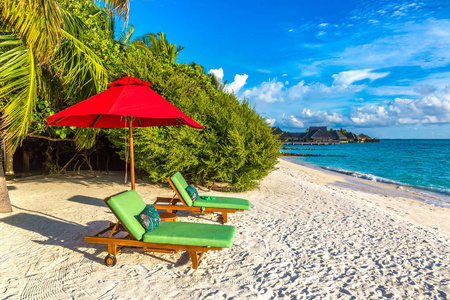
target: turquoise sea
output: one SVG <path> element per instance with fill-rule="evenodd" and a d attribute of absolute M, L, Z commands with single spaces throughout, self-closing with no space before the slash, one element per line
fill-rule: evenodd
<path fill-rule="evenodd" d="M 289 157 L 288 160 L 300 164 L 312 164 L 326 169 L 343 173 L 352 176 L 375 181 L 390 183 L 411 187 L 427 192 L 431 192 L 440 199 L 450 203 L 450 140 L 432 140 L 402 139 L 396 140 L 384 139 L 377 143 L 354 143 L 331 145 L 285 145 L 286 148 L 315 149 L 313 150 L 283 150 L 281 151 L 303 154 L 321 155 L 323 156 L 300 157 Z"/>

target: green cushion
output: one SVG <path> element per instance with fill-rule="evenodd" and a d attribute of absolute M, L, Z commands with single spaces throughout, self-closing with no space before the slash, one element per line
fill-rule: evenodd
<path fill-rule="evenodd" d="M 179 222 L 161 222 L 161 224 L 154 230 L 145 234 L 143 237 L 143 241 L 149 243 L 158 243 L 179 245 L 200 246 L 230 248 L 233 244 L 236 231 L 236 227 L 224 225 L 197 223 Z"/>
<path fill-rule="evenodd" d="M 183 177 L 180 172 L 176 172 L 175 174 L 171 176 L 171 180 L 172 182 L 175 186 L 182 198 L 186 203 L 190 208 L 192 205 L 192 201 L 188 193 L 185 189 L 186 189 L 188 185 L 184 178 Z"/>
<path fill-rule="evenodd" d="M 185 189 L 189 186 L 183 177 L 180 172 L 176 172 L 175 174 L 171 176 L 171 179 L 181 196 L 188 206 L 203 207 L 220 208 L 224 208 L 244 210 L 250 210 L 250 204 L 248 200 L 238 198 L 226 197 L 214 197 L 214 200 L 204 200 L 199 197 L 198 196 L 193 204 L 191 198 L 188 193 Z"/>
<path fill-rule="evenodd" d="M 145 230 L 135 217 L 135 216 L 140 214 L 146 207 L 146 203 L 142 199 L 135 190 L 130 190 L 114 196 L 107 200 L 107 203 L 116 214 L 130 232 L 135 239 L 140 240 L 142 239 L 142 237 L 146 232 Z"/>
<path fill-rule="evenodd" d="M 200 207 L 221 208 L 225 208 L 243 210 L 250 210 L 250 204 L 248 200 L 244 199 L 228 197 L 220 197 L 216 196 L 215 195 L 214 200 L 205 200 L 200 197 L 198 197 L 194 203 L 195 208 L 196 207 Z"/>

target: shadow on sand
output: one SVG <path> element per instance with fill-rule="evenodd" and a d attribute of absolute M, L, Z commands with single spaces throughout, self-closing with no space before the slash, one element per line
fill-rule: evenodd
<path fill-rule="evenodd" d="M 110 221 L 95 221 L 89 222 L 86 226 L 70 221 L 43 213 L 30 211 L 34 213 L 22 212 L 0 219 L 0 223 L 4 223 L 13 226 L 32 232 L 36 232 L 42 236 L 48 238 L 44 241 L 40 240 L 31 240 L 34 242 L 43 245 L 51 245 L 60 246 L 72 251 L 82 254 L 86 258 L 92 261 L 102 264 L 104 258 L 101 254 L 108 250 L 107 245 L 86 243 L 83 237 L 87 235 L 92 236 L 106 228 L 110 225 Z M 154 255 L 149 253 L 145 254 L 151 257 L 178 266 L 189 262 L 183 256 L 177 261 L 171 261 Z M 142 248 L 127 247 L 122 253 L 131 253 L 135 251 L 143 252 Z M 83 249 L 91 247 L 95 249 L 95 253 L 88 253 Z M 91 205 L 98 205 L 97 202 L 103 203 L 101 200 L 93 198 L 89 200 L 95 202 Z"/>
<path fill-rule="evenodd" d="M 35 214 L 24 212 L 22 212 L 0 219 L 0 223 L 4 223 L 13 226 L 32 232 L 36 232 L 42 236 L 48 238 L 44 241 L 40 240 L 32 240 L 33 242 L 44 245 L 51 245 L 60 246 L 84 255 L 87 258 L 93 261 L 101 262 L 101 259 L 97 257 L 104 249 L 98 250 L 93 255 L 85 252 L 79 249 L 89 247 L 89 245 L 84 242 L 84 236 L 94 232 L 99 228 L 105 228 L 109 225 L 109 221 L 95 221 L 88 223 L 88 226 L 84 226 L 79 224 L 56 217 L 51 216 L 44 214 Z"/>
<path fill-rule="evenodd" d="M 99 198 L 88 197 L 86 196 L 76 195 L 66 200 L 70 201 L 75 202 L 82 204 L 85 204 L 94 206 L 103 207 L 107 207 L 103 200 Z"/>

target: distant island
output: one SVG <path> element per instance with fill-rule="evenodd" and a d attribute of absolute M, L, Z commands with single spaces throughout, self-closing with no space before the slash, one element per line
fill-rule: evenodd
<path fill-rule="evenodd" d="M 282 130 L 278 127 L 272 127 L 273 131 L 271 132 L 275 135 L 279 135 L 279 139 L 286 145 L 290 144 L 292 145 L 296 144 L 303 145 L 322 145 L 329 144 L 352 143 L 371 143 L 378 142 L 381 140 L 372 138 L 362 133 L 358 135 L 352 132 L 348 132 L 344 129 L 335 130 L 331 128 L 328 131 L 326 126 L 321 127 L 309 127 L 306 132 L 286 132 Z"/>

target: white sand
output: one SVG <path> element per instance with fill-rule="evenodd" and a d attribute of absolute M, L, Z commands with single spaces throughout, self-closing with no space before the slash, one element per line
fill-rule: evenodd
<path fill-rule="evenodd" d="M 108 251 L 105 245 L 83 243 L 83 235 L 91 235 L 106 227 L 115 218 L 100 199 L 128 188 L 120 173 L 102 174 L 98 177 L 83 176 L 23 179 L 8 182 L 14 213 L 0 215 L 0 299 L 218 299 L 222 298 L 247 299 L 270 299 L 274 298 L 303 299 L 376 299 L 384 297 L 395 299 L 450 299 L 450 209 L 440 208 L 409 199 L 407 192 L 401 195 L 386 185 L 373 185 L 375 191 L 381 195 L 364 192 L 370 183 L 353 181 L 344 176 L 327 173 L 280 161 L 278 169 L 265 178 L 258 189 L 240 194 L 229 194 L 249 199 L 252 205 L 251 211 L 229 215 L 229 224 L 238 227 L 233 248 L 207 252 L 197 271 L 192 269 L 188 254 L 181 252 L 175 254 L 145 253 L 140 249 L 126 249 L 119 255 L 116 267 L 106 267 L 102 262 Z M 149 204 L 158 196 L 169 196 L 172 192 L 166 187 L 141 181 L 137 181 L 137 190 Z M 221 218 L 216 215 L 197 216 L 186 213 L 179 215 L 182 221 L 217 223 Z"/>

